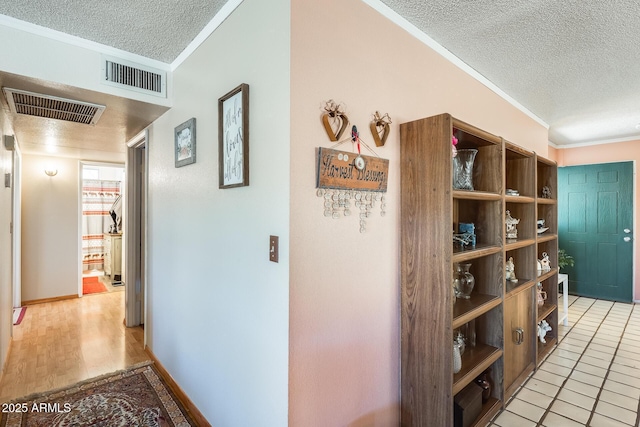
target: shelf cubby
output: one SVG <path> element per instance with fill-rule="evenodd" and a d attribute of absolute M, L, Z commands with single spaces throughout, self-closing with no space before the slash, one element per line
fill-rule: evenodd
<path fill-rule="evenodd" d="M 557 166 L 556 162 L 544 158 L 540 156 L 536 156 L 536 194 L 538 198 L 538 203 L 546 204 L 546 201 L 540 201 L 545 199 L 542 197 L 543 187 L 548 187 L 551 192 L 551 198 L 545 200 L 553 201 L 556 201 L 558 192 L 557 181 Z"/>
<path fill-rule="evenodd" d="M 505 215 L 507 210 L 510 212 L 511 217 L 520 221 L 517 225 L 517 240 L 536 239 L 536 224 L 535 203 L 520 203 L 506 202 Z M 507 244 L 513 240 L 507 238 L 506 241 Z"/>
<path fill-rule="evenodd" d="M 486 132 L 480 130 L 470 125 L 456 119 L 452 119 L 452 125 L 451 134 L 456 136 L 458 140 L 457 149 L 477 149 L 478 151 L 474 164 L 473 173 L 473 182 L 474 190 L 479 191 L 501 194 L 503 192 L 502 167 L 502 143 L 501 138 Z"/>
<path fill-rule="evenodd" d="M 551 238 L 547 239 L 538 239 L 536 258 L 538 260 L 542 260 L 544 252 L 549 256 L 550 264 L 553 273 L 557 273 L 558 261 L 558 252 L 557 239 Z"/>
<path fill-rule="evenodd" d="M 507 280 L 503 277 L 503 282 L 505 286 L 505 294 L 508 292 L 512 292 L 519 287 L 529 284 L 536 279 L 537 271 L 531 261 L 535 255 L 535 243 L 512 249 L 505 247 L 505 264 L 511 258 L 513 258 L 515 269 L 514 273 L 518 281 L 514 282 Z"/>
<path fill-rule="evenodd" d="M 479 343 L 474 347 L 467 348 L 462 356 L 462 367 L 461 371 L 454 375 L 453 382 L 453 393 L 456 394 L 460 391 L 495 362 L 502 356 L 502 350 L 498 348 L 488 345 Z"/>
<path fill-rule="evenodd" d="M 538 236 L 543 236 L 546 234 L 557 234 L 558 229 L 557 218 L 557 205 L 554 200 L 553 203 L 539 203 L 542 201 L 546 201 L 546 199 L 538 199 L 536 220 L 541 219 L 545 221 L 544 227 L 548 227 L 548 230 L 541 234 L 538 234 Z"/>
<path fill-rule="evenodd" d="M 505 178 L 506 186 L 505 191 L 508 189 L 517 190 L 524 201 L 528 199 L 533 202 L 535 195 L 535 186 L 533 181 L 530 177 L 534 176 L 535 169 L 536 165 L 535 160 L 534 153 L 524 149 L 514 144 L 505 141 Z M 515 200 L 507 194 L 506 201 Z"/>
<path fill-rule="evenodd" d="M 552 330 L 548 332 L 545 337 L 545 343 L 540 342 L 539 338 L 536 340 L 537 344 L 537 363 L 538 365 L 542 362 L 544 358 L 553 348 L 557 343 L 557 332 L 558 312 L 557 307 L 548 312 L 546 316 L 539 320 L 546 320 L 552 328 Z"/>
<path fill-rule="evenodd" d="M 496 224 L 495 217 L 501 215 L 501 202 L 493 200 L 488 201 L 484 200 L 453 198 L 453 223 L 454 231 L 458 233 L 460 223 L 472 223 L 475 225 L 476 245 L 484 246 L 489 245 L 502 246 L 501 224 Z"/>

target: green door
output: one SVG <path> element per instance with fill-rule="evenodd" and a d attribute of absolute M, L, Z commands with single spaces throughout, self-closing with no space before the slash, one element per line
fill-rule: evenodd
<path fill-rule="evenodd" d="M 558 177 L 559 247 L 575 258 L 575 267 L 564 267 L 562 272 L 569 275 L 569 289 L 572 294 L 595 298 L 619 301 L 631 302 L 633 295 L 633 163 L 628 162 L 565 167 L 558 168 Z"/>

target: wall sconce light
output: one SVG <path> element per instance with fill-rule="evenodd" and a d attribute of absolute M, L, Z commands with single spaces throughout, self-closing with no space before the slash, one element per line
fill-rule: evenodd
<path fill-rule="evenodd" d="M 45 174 L 49 176 L 49 177 L 53 177 L 53 176 L 57 175 L 58 171 L 57 169 L 53 168 L 48 168 L 44 170 Z"/>

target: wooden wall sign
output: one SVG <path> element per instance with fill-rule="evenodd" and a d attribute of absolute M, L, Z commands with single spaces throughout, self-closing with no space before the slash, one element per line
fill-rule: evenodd
<path fill-rule="evenodd" d="M 389 160 L 375 157 L 360 155 L 356 153 L 346 152 L 324 148 L 318 148 L 318 155 L 317 182 L 317 188 L 368 191 L 387 192 L 387 187 Z M 358 157 L 364 160 L 364 166 L 360 168 L 355 165 L 362 166 L 361 160 L 356 160 Z"/>

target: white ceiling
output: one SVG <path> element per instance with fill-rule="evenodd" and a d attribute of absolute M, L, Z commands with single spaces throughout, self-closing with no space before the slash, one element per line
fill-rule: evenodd
<path fill-rule="evenodd" d="M 550 141 L 559 146 L 640 138 L 640 73 L 640 3 L 633 0 L 586 1 L 582 0 L 363 0 L 413 31 L 417 29 L 472 68 L 492 85 L 548 126 Z M 68 0 L 52 2 L 48 0 L 0 0 L 0 14 L 169 64 L 173 63 L 188 45 L 230 0 L 147 0 L 125 1 Z M 131 137 L 165 111 L 154 106 L 91 93 L 96 102 L 108 104 L 104 115 L 114 114 L 118 119 L 96 127 L 88 138 L 86 128 L 80 136 L 71 129 L 62 134 L 69 146 L 83 145 L 89 139 L 104 150 L 122 151 L 123 136 Z M 14 120 L 14 130 L 19 141 L 29 143 L 36 149 L 44 140 L 45 134 L 51 140 L 56 128 L 45 120 Z M 0 72 L 0 85 L 8 79 L 19 89 L 21 77 Z M 65 91 L 77 95 L 78 89 L 54 86 L 60 97 Z M 40 86 L 45 91 L 50 84 L 25 80 L 23 84 Z M 137 117 L 126 119 L 132 110 L 137 112 Z"/>

